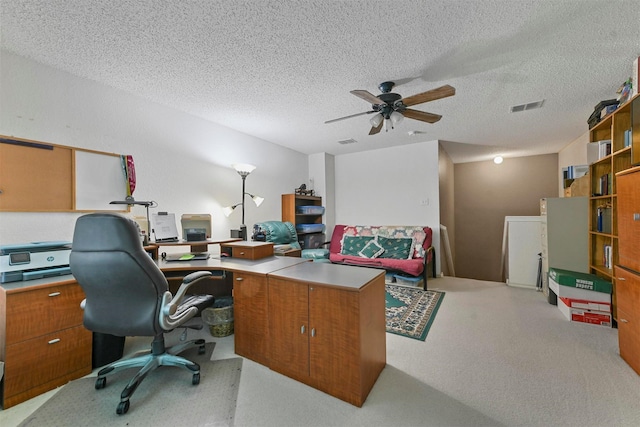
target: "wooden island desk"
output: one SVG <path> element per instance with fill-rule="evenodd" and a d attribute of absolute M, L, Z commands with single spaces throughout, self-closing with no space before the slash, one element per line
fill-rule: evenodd
<path fill-rule="evenodd" d="M 257 260 L 251 260 L 228 257 L 211 257 L 207 260 L 171 262 L 156 260 L 157 266 L 172 280 L 177 280 L 190 272 L 202 270 L 218 272 L 214 277 L 231 281 L 234 304 L 234 336 L 236 353 L 352 404 L 362 406 L 386 362 L 386 344 L 384 270 L 313 262 L 302 258 L 271 256 Z M 0 360 L 5 362 L 2 384 L 2 407 L 7 408 L 87 374 L 91 372 L 91 333 L 82 327 L 80 303 L 84 296 L 80 287 L 71 275 L 0 285 Z"/>

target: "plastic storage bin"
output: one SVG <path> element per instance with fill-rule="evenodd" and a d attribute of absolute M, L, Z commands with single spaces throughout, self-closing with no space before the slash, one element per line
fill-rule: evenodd
<path fill-rule="evenodd" d="M 296 227 L 296 231 L 299 233 L 310 233 L 323 232 L 325 227 L 324 224 L 297 224 Z"/>
<path fill-rule="evenodd" d="M 201 316 L 204 322 L 209 325 L 211 335 L 215 337 L 224 337 L 233 334 L 234 322 L 232 297 L 220 297 L 214 302 L 213 307 L 210 307 L 203 310 Z"/>
<path fill-rule="evenodd" d="M 326 209 L 322 206 L 311 205 L 307 206 L 298 206 L 296 209 L 296 213 L 304 215 L 323 215 L 325 210 Z"/>

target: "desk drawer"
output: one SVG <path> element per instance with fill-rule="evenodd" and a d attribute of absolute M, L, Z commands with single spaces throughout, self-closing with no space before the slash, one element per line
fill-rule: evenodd
<path fill-rule="evenodd" d="M 84 371 L 84 375 L 91 372 L 92 333 L 82 326 L 78 326 L 8 346 L 6 352 L 4 384 L 4 399 L 77 371 Z"/>
<path fill-rule="evenodd" d="M 7 293 L 6 334 L 6 346 L 53 332 L 82 324 L 83 313 L 80 304 L 84 298 L 84 294 L 80 286 L 76 283 L 56 284 L 22 292 Z"/>
<path fill-rule="evenodd" d="M 231 256 L 234 258 L 252 260 L 256 260 L 268 257 L 274 255 L 273 243 L 249 242 L 246 244 L 231 244 L 226 247 L 231 249 Z"/>

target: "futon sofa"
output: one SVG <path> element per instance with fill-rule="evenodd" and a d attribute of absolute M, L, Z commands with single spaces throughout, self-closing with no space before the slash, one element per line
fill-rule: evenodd
<path fill-rule="evenodd" d="M 427 290 L 428 264 L 431 264 L 433 277 L 436 277 L 435 251 L 432 245 L 432 228 L 425 226 L 382 226 L 360 225 L 336 225 L 333 231 L 329 249 L 329 260 L 334 263 L 380 268 L 409 277 L 423 277 L 423 288 Z"/>

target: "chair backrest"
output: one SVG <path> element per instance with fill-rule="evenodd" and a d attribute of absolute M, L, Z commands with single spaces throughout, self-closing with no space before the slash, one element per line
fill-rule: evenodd
<path fill-rule="evenodd" d="M 84 324 L 88 330 L 120 336 L 154 336 L 162 332 L 159 320 L 162 294 L 169 289 L 167 280 L 143 247 L 136 224 L 130 219 L 116 213 L 93 213 L 79 217 L 76 222 L 70 258 L 71 272 L 85 293 Z"/>

